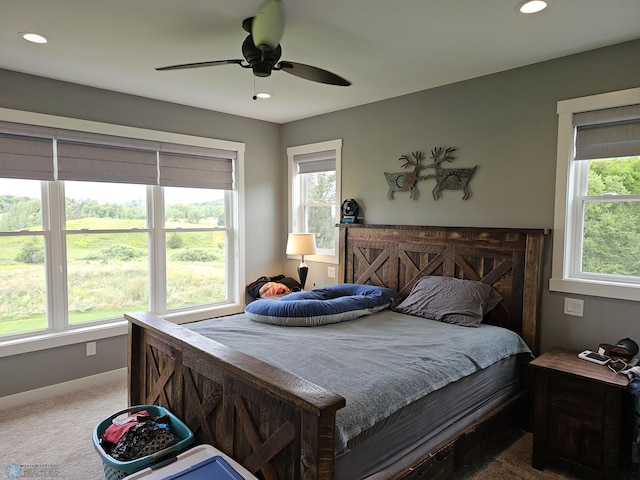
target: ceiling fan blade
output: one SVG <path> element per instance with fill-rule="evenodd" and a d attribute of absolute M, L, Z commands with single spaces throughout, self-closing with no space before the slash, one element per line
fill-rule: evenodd
<path fill-rule="evenodd" d="M 253 38 L 255 46 L 263 51 L 267 51 L 275 49 L 279 44 L 283 34 L 284 28 L 284 15 L 282 7 L 281 0 L 266 0 L 259 9 L 256 15 L 253 19 L 250 32 Z"/>
<path fill-rule="evenodd" d="M 194 63 L 175 65 L 169 66 L 156 68 L 157 71 L 162 71 L 184 69 L 215 66 L 222 65 L 233 64 L 237 64 L 243 67 L 243 60 L 239 59 L 231 59 L 229 60 L 224 60 L 201 62 Z"/>
<path fill-rule="evenodd" d="M 283 71 L 301 78 L 325 84 L 340 86 L 347 86 L 351 85 L 351 82 L 331 72 L 312 66 L 294 62 L 280 61 L 274 69 Z"/>

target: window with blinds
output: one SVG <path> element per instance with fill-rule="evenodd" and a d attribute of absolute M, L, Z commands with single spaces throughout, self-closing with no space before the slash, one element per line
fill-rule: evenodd
<path fill-rule="evenodd" d="M 611 96 L 598 96 L 559 103 L 559 149 L 557 184 L 557 194 L 566 197 L 561 211 L 556 210 L 556 229 L 554 269 L 551 285 L 557 289 L 569 287 L 584 293 L 640 300 L 640 102 L 640 90 L 636 89 Z M 619 104 L 621 94 L 632 100 L 627 104 Z M 615 102 L 613 106 L 606 106 L 608 98 Z"/>
<path fill-rule="evenodd" d="M 0 293 L 0 342 L 62 332 L 96 324 L 121 321 L 123 312 L 145 310 L 162 315 L 193 320 L 193 315 L 215 316 L 216 308 L 225 314 L 241 308 L 243 278 L 239 280 L 236 265 L 240 257 L 237 227 L 238 184 L 236 165 L 244 148 L 242 144 L 144 130 L 143 137 L 97 133 L 96 124 L 91 124 L 91 131 L 73 130 L 43 125 L 9 122 L 0 120 L 0 278 L 5 288 Z"/>
<path fill-rule="evenodd" d="M 339 221 L 339 196 L 340 176 L 341 140 L 335 140 L 320 143 L 288 148 L 290 180 L 290 232 L 308 232 L 315 233 L 318 255 L 309 256 L 308 260 L 332 263 L 337 263 L 337 230 L 335 226 Z"/>

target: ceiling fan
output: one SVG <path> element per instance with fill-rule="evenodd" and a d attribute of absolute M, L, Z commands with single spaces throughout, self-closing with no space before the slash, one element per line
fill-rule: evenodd
<path fill-rule="evenodd" d="M 175 65 L 157 68 L 158 71 L 163 71 L 235 64 L 245 68 L 251 68 L 255 76 L 262 77 L 269 77 L 273 71 L 283 71 L 298 77 L 316 82 L 332 85 L 343 86 L 350 86 L 351 82 L 329 71 L 316 67 L 300 63 L 283 60 L 279 62 L 282 52 L 280 42 L 284 28 L 284 17 L 281 0 L 266 0 L 255 16 L 245 19 L 242 24 L 242 28 L 249 33 L 242 45 L 242 52 L 244 59 L 237 59 L 221 60 Z"/>

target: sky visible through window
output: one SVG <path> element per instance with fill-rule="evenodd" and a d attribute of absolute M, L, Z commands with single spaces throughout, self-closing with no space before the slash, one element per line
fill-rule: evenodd
<path fill-rule="evenodd" d="M 38 181 L 24 180 L 4 179 L 0 178 L 0 195 L 14 196 L 18 196 L 32 198 L 40 198 L 40 184 Z"/>
<path fill-rule="evenodd" d="M 139 194 L 130 188 L 118 188 L 118 184 L 94 182 L 67 182 L 66 196 L 77 200 L 92 199 L 102 203 L 124 203 L 140 199 Z M 184 190 L 179 188 L 165 188 L 165 202 L 170 205 L 184 203 L 203 203 L 218 199 L 222 199 L 224 192 L 220 190 L 216 191 L 205 189 L 189 189 L 188 199 L 183 196 Z M 15 196 L 33 198 L 40 198 L 40 182 L 26 180 L 0 179 L 0 195 Z"/>

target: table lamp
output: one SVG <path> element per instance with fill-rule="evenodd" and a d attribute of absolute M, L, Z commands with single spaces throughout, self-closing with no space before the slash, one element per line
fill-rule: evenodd
<path fill-rule="evenodd" d="M 308 272 L 308 268 L 304 261 L 304 255 L 316 254 L 316 241 L 314 233 L 289 233 L 286 250 L 286 255 L 301 255 L 301 262 L 297 269 L 301 285 L 304 291 L 304 288 Z"/>

